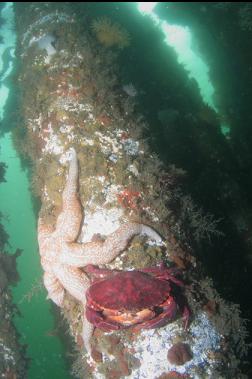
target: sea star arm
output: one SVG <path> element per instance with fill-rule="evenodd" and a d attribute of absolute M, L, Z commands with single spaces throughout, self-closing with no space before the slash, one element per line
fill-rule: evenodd
<path fill-rule="evenodd" d="M 66 265 L 58 265 L 54 270 L 55 274 L 62 285 L 68 293 L 72 295 L 75 299 L 79 301 L 83 304 L 85 303 L 85 295 L 86 291 L 90 284 L 90 282 L 88 278 L 84 272 L 77 268 Z"/>
<path fill-rule="evenodd" d="M 84 345 L 88 353 L 91 353 L 91 346 L 90 341 L 94 330 L 94 326 L 86 319 L 85 310 L 85 306 L 84 304 L 84 309 L 82 321 L 83 322 L 82 333 L 82 337 Z"/>
<path fill-rule="evenodd" d="M 45 224 L 43 218 L 41 217 L 39 217 L 38 222 L 38 239 L 39 245 L 41 245 L 50 238 L 50 236 L 53 231 L 53 226 L 49 224 Z"/>
<path fill-rule="evenodd" d="M 81 333 L 85 349 L 90 353 L 91 349 L 90 340 L 92 336 L 94 328 L 92 324 L 87 320 L 85 315 L 86 297 L 86 291 L 90 284 L 90 282 L 88 278 L 82 271 L 77 268 L 65 265 L 61 265 L 55 270 L 56 274 L 62 285 L 75 299 L 82 303 L 83 309 L 82 324 L 83 322 L 82 333 Z"/>
<path fill-rule="evenodd" d="M 69 165 L 69 169 L 68 176 L 62 197 L 62 210 L 57 219 L 55 231 L 55 236 L 59 235 L 64 237 L 65 241 L 72 241 L 76 239 L 78 235 L 82 219 L 82 211 L 80 201 L 77 193 L 78 181 L 78 164 L 77 155 L 74 149 L 72 149 L 72 158 Z"/>
<path fill-rule="evenodd" d="M 64 296 L 65 292 L 64 289 L 58 280 L 55 276 L 45 271 L 43 279 L 45 288 L 47 289 L 48 294 L 48 298 L 50 298 L 54 303 L 60 307 L 64 306 L 63 305 Z"/>
<path fill-rule="evenodd" d="M 147 236 L 152 239 L 157 243 L 161 243 L 162 240 L 159 234 L 154 230 L 148 226 L 136 223 L 127 223 L 118 228 L 116 231 L 107 236 L 106 240 L 103 242 L 90 242 L 83 244 L 73 243 L 69 244 L 68 248 L 62 252 L 59 258 L 61 263 L 69 264 L 69 265 L 77 267 L 82 267 L 89 264 L 103 264 L 108 263 L 111 261 L 125 249 L 132 237 L 138 234 L 142 234 Z"/>

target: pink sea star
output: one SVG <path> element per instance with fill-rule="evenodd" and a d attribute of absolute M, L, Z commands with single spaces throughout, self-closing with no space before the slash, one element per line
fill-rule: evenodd
<path fill-rule="evenodd" d="M 62 198 L 62 210 L 57 219 L 55 226 L 45 224 L 43 218 L 39 216 L 38 225 L 38 237 L 39 249 L 41 257 L 41 264 L 44 270 L 44 284 L 48 292 L 48 297 L 61 308 L 63 305 L 64 295 L 66 291 L 82 304 L 85 310 L 86 300 L 85 294 L 89 284 L 89 278 L 81 268 L 89 264 L 105 264 L 110 262 L 126 248 L 131 238 L 135 235 L 140 234 L 144 234 L 159 243 L 162 239 L 153 229 L 145 225 L 131 222 L 124 224 L 114 232 L 107 236 L 106 241 L 93 241 L 85 243 L 76 242 L 79 234 L 83 218 L 81 204 L 77 193 L 78 181 L 78 162 L 76 152 L 72 148 L 72 157 L 69 167 L 69 172 Z M 93 326 L 85 319 L 85 312 L 83 312 L 83 328 L 82 337 L 86 348 L 90 353 L 90 338 L 93 331 Z"/>

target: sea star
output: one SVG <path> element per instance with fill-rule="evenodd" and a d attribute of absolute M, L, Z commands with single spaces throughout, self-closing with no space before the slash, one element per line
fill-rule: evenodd
<path fill-rule="evenodd" d="M 38 225 L 38 240 L 41 259 L 41 264 L 44 270 L 44 284 L 48 292 L 48 298 L 62 308 L 64 298 L 65 290 L 83 305 L 85 311 L 86 299 L 85 294 L 90 282 L 88 276 L 80 268 L 90 264 L 105 264 L 110 262 L 127 247 L 130 240 L 134 235 L 143 234 L 159 243 L 161 242 L 161 238 L 158 233 L 148 226 L 138 223 L 131 222 L 124 224 L 108 236 L 105 241 L 93 241 L 85 243 L 80 243 L 76 242 L 79 234 L 83 218 L 81 204 L 77 193 L 78 181 L 78 162 L 76 152 L 72 148 L 72 157 L 70 163 L 68 176 L 62 198 L 62 209 L 56 221 L 55 227 L 45 224 L 43 218 L 39 216 Z M 86 348 L 90 353 L 90 340 L 93 330 L 93 326 L 85 319 L 85 312 L 83 312 L 83 326 L 82 337 Z"/>

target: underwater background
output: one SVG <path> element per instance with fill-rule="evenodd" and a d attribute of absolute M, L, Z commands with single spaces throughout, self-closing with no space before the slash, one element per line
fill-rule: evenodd
<path fill-rule="evenodd" d="M 94 377 L 132 377 L 167 378 L 175 372 L 177 377 L 244 378 L 251 376 L 251 357 L 247 344 L 251 339 L 251 321 L 246 325 L 239 319 L 251 320 L 252 210 L 251 143 L 251 68 L 252 6 L 248 3 L 116 3 L 75 3 L 1 3 L 0 36 L 1 68 L 0 72 L 1 124 L 0 156 L 1 166 L 0 202 L 1 222 L 1 253 L 23 251 L 12 261 L 13 273 L 17 269 L 20 278 L 7 298 L 16 306 L 9 310 L 15 337 L 8 341 L 4 335 L 4 325 L 1 320 L 0 370 L 3 377 L 41 379 L 46 377 L 61 378 L 88 377 L 83 357 L 71 368 L 79 353 L 70 335 L 77 335 L 71 314 L 62 314 L 54 304 L 46 299 L 47 294 L 43 286 L 37 240 L 36 223 L 41 206 L 49 221 L 54 222 L 63 188 L 67 162 L 58 159 L 72 143 L 78 147 L 81 170 L 80 181 L 80 197 L 84 205 L 93 194 L 98 204 L 103 189 L 84 188 L 85 177 L 94 172 L 101 176 L 105 171 L 113 184 L 114 179 L 109 170 L 114 169 L 115 183 L 125 185 L 130 175 L 137 177 L 131 183 L 132 199 L 119 197 L 121 206 L 129 216 L 138 217 L 142 199 L 138 194 L 146 192 L 144 201 L 160 214 L 159 230 L 166 235 L 164 223 L 168 220 L 169 231 L 189 255 L 193 257 L 190 262 L 202 277 L 212 278 L 212 285 L 206 284 L 205 296 L 209 301 L 198 300 L 211 319 L 226 318 L 230 321 L 230 337 L 225 340 L 233 346 L 231 355 L 222 347 L 221 364 L 234 367 L 229 373 L 215 371 L 215 366 L 204 361 L 201 366 L 207 366 L 209 371 L 196 373 L 176 368 L 169 374 L 134 374 L 139 363 L 129 358 L 126 363 L 114 346 L 110 353 L 122 364 L 116 373 L 112 362 L 100 362 L 101 357 L 97 353 L 96 364 L 105 366 L 93 373 Z M 125 133 L 119 136 L 125 148 L 121 161 L 117 147 L 100 135 L 104 130 L 113 133 L 116 122 Z M 161 170 L 159 164 L 151 166 L 147 158 L 137 161 L 136 155 L 138 136 L 138 125 L 149 151 L 146 155 L 163 162 Z M 104 145 L 102 153 L 87 142 L 95 134 L 90 125 L 94 125 L 95 131 Z M 81 82 L 81 95 L 92 108 L 74 108 L 72 97 L 79 103 L 79 93 L 75 90 Z M 62 152 L 60 143 L 49 144 L 50 122 L 64 148 Z M 147 250 L 148 260 L 144 264 L 150 265 L 164 253 Z M 133 252 L 129 252 L 131 262 L 123 261 L 123 269 L 131 265 L 141 267 Z M 9 273 L 1 289 L 5 292 L 14 281 Z M 186 265 L 184 255 L 179 255 L 173 260 L 184 269 Z M 81 48 L 89 52 L 78 61 L 76 51 Z M 56 103 L 57 97 L 72 98 L 70 103 Z M 105 343 L 117 344 L 104 338 L 103 345 L 97 344 L 100 354 Z M 49 199 L 45 200 L 42 188 L 46 182 Z M 197 280 L 203 289 L 202 279 L 189 275 L 188 280 Z M 147 213 L 140 216 L 148 224 L 151 218 Z M 132 165 L 130 174 L 125 163 L 127 158 Z M 151 187 L 158 183 L 157 193 L 153 194 Z M 59 161 L 64 170 L 57 176 Z M 219 344 L 219 336 L 214 334 L 215 345 Z M 228 312 L 236 315 L 229 320 Z M 52 13 L 57 21 L 50 19 Z M 82 152 L 83 145 L 88 153 Z"/>

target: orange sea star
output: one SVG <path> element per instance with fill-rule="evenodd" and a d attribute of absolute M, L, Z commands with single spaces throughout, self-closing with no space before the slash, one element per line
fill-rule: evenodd
<path fill-rule="evenodd" d="M 145 225 L 136 223 L 128 223 L 124 224 L 108 236 L 105 241 L 93 241 L 85 243 L 76 242 L 79 234 L 83 218 L 81 204 L 77 193 L 78 179 L 78 162 L 76 152 L 72 148 L 72 157 L 69 167 L 69 173 L 63 193 L 62 202 L 62 210 L 57 219 L 55 227 L 46 224 L 41 216 L 38 221 L 38 240 L 41 259 L 41 264 L 44 270 L 44 284 L 48 292 L 48 297 L 61 308 L 63 305 L 64 295 L 66 291 L 82 304 L 85 310 L 86 300 L 85 294 L 89 284 L 89 280 L 87 275 L 80 268 L 90 264 L 105 264 L 111 261 L 126 248 L 131 238 L 135 235 L 140 234 L 144 234 L 158 243 L 161 242 L 161 236 L 151 228 Z M 85 346 L 90 353 L 90 338 L 94 327 L 85 319 L 85 312 L 83 312 L 83 330 L 82 335 Z"/>

